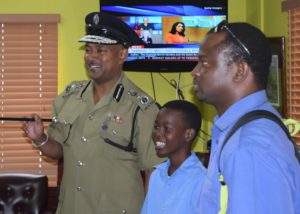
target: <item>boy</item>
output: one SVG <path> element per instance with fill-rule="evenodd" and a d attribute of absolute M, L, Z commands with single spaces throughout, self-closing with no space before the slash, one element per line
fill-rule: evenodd
<path fill-rule="evenodd" d="M 149 189 L 142 209 L 141 214 L 176 213 L 199 213 L 198 209 L 199 197 L 202 184 L 206 171 L 204 167 L 195 154 L 191 149 L 192 144 L 201 126 L 201 115 L 197 107 L 192 103 L 182 100 L 175 100 L 166 103 L 159 112 L 155 121 L 154 128 L 152 134 L 152 138 L 155 144 L 156 153 L 160 157 L 168 157 L 167 161 L 156 166 L 150 178 Z"/>

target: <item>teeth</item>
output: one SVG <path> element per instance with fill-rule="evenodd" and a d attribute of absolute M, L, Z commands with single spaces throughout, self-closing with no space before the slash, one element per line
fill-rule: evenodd
<path fill-rule="evenodd" d="M 91 69 L 95 68 L 99 68 L 101 66 L 97 65 L 91 65 L 90 67 Z"/>
<path fill-rule="evenodd" d="M 164 148 L 166 144 L 165 142 L 157 141 L 156 140 L 155 144 L 157 148 Z"/>

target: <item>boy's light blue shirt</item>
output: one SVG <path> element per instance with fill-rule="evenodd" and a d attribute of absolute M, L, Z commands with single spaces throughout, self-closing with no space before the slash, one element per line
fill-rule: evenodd
<path fill-rule="evenodd" d="M 206 172 L 206 170 L 194 152 L 193 152 L 172 175 L 168 177 L 168 171 L 170 164 L 170 160 L 156 166 L 155 169 L 151 175 L 149 185 L 149 189 L 142 209 L 141 214 L 164 214 L 162 213 L 171 214 L 199 214 L 199 198 L 203 180 Z"/>

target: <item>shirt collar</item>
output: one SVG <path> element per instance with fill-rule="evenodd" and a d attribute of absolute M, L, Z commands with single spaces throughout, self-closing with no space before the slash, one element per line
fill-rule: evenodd
<path fill-rule="evenodd" d="M 117 85 L 124 82 L 124 76 L 125 76 L 122 71 L 119 79 L 118 80 L 113 87 L 112 90 L 111 89 L 107 95 L 106 95 L 101 99 L 103 104 L 106 103 L 110 103 L 113 98 L 113 94 L 116 89 Z M 82 100 L 86 100 L 90 98 L 87 96 L 91 96 L 88 94 L 94 94 L 92 93 L 93 87 L 93 80 L 91 80 L 91 83 L 86 87 L 88 88 L 82 89 L 81 93 L 78 94 L 79 97 L 80 95 Z"/>
<path fill-rule="evenodd" d="M 245 97 L 236 102 L 219 117 L 218 114 L 214 119 L 214 121 L 215 127 L 222 131 L 232 124 L 239 118 L 246 113 L 255 109 L 269 101 L 268 100 L 265 90 L 260 90 Z"/>
<path fill-rule="evenodd" d="M 160 175 L 161 174 L 163 179 L 166 180 L 174 176 L 179 173 L 183 176 L 189 177 L 190 176 L 190 172 L 192 172 L 188 169 L 196 163 L 194 162 L 199 162 L 199 160 L 194 151 L 192 151 L 191 154 L 180 166 L 172 175 L 173 176 L 168 176 L 168 170 L 170 166 L 171 163 L 169 159 L 165 162 L 161 164 L 155 166 L 155 169 L 160 171 Z"/>

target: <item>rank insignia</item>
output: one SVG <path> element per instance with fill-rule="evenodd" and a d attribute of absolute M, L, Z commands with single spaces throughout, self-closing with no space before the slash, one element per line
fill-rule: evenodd
<path fill-rule="evenodd" d="M 78 91 L 82 88 L 86 86 L 88 83 L 88 81 L 77 81 L 73 82 L 65 88 L 65 89 L 62 96 L 65 97 L 76 91 Z"/>
<path fill-rule="evenodd" d="M 112 112 L 107 112 L 103 122 L 101 126 L 102 131 L 103 130 L 107 130 L 109 128 L 109 124 L 111 120 L 114 116 L 113 116 Z"/>
<path fill-rule="evenodd" d="M 119 124 L 123 123 L 123 119 L 119 116 L 113 116 L 111 119 L 112 122 L 119 123 Z"/>

